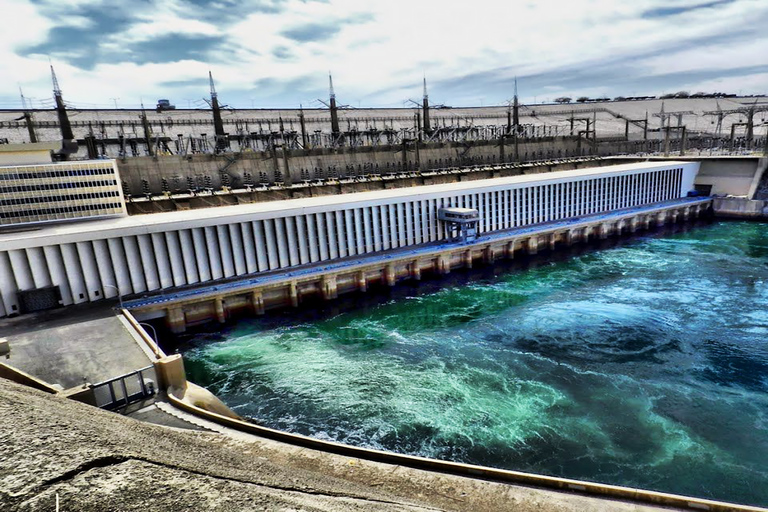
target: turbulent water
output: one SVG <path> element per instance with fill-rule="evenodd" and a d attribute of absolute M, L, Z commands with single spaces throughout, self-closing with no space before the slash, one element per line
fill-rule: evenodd
<path fill-rule="evenodd" d="M 267 426 L 345 443 L 443 459 L 759 505 L 768 506 L 768 224 L 721 222 L 666 236 L 643 237 L 618 246 L 576 254 L 567 259 L 467 273 L 455 272 L 450 278 L 397 288 L 390 295 L 358 296 L 334 304 L 270 314 L 259 320 L 244 320 L 220 332 L 194 334 L 180 344 L 191 380 L 209 388 L 240 414 Z"/>

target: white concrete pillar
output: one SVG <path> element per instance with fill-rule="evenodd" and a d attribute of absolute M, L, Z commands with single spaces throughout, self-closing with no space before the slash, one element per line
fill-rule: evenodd
<path fill-rule="evenodd" d="M 437 213 L 439 206 L 439 199 L 432 199 L 428 201 L 428 210 L 427 212 L 430 232 L 429 241 L 434 241 L 438 240 L 440 233 L 438 224 Z"/>
<path fill-rule="evenodd" d="M 52 283 L 47 266 L 44 253 L 42 247 L 32 247 L 26 249 L 27 257 L 35 288 L 41 288 L 51 286 Z"/>
<path fill-rule="evenodd" d="M 371 218 L 372 212 L 373 207 L 364 207 L 360 209 L 361 211 L 363 226 L 362 225 L 364 236 L 364 253 L 370 253 L 374 251 L 374 240 L 372 224 Z"/>
<path fill-rule="evenodd" d="M 229 238 L 231 243 L 232 253 L 236 275 L 243 275 L 247 273 L 246 262 L 246 257 L 242 234 L 242 223 L 229 223 L 227 227 L 229 231 Z"/>
<path fill-rule="evenodd" d="M 349 255 L 347 240 L 348 237 L 345 229 L 344 216 L 345 218 L 344 211 L 338 210 L 334 212 L 334 223 L 336 238 L 338 253 L 338 257 L 342 258 Z"/>
<path fill-rule="evenodd" d="M 191 230 L 192 240 L 194 245 L 195 261 L 199 276 L 199 282 L 205 282 L 210 281 L 212 277 L 208 255 L 205 233 L 203 228 L 192 228 Z"/>
<path fill-rule="evenodd" d="M 4 316 L 19 313 L 19 305 L 17 297 L 17 286 L 15 281 L 14 274 L 10 261 L 8 252 L 0 251 L 0 302 L 2 302 Z"/>
<path fill-rule="evenodd" d="M 373 230 L 373 239 L 374 243 L 373 250 L 376 251 L 382 251 L 382 243 L 381 220 L 381 206 L 372 206 L 371 211 Z"/>
<path fill-rule="evenodd" d="M 308 231 L 306 228 L 306 221 L 304 215 L 297 215 L 295 218 L 296 235 L 298 239 L 299 260 L 302 265 L 310 262 L 310 256 L 308 247 L 309 243 L 309 238 Z"/>
<path fill-rule="evenodd" d="M 266 242 L 268 266 L 270 270 L 280 268 L 280 261 L 278 253 L 279 249 L 275 232 L 275 228 L 276 228 L 274 219 L 264 219 L 261 225 L 264 233 L 264 238 Z"/>
<path fill-rule="evenodd" d="M 180 240 L 180 231 L 167 231 L 164 234 L 167 251 L 170 262 L 173 286 L 181 286 L 187 284 L 187 276 L 184 259 L 182 252 Z"/>
<path fill-rule="evenodd" d="M 352 218 L 352 210 L 344 210 L 341 214 L 342 219 L 341 224 L 344 228 L 344 237 L 339 239 L 339 246 L 346 248 L 346 252 L 349 256 L 353 256 L 358 253 L 355 249 L 357 245 L 355 242 L 355 222 Z M 337 216 L 336 220 L 339 220 Z"/>
<path fill-rule="evenodd" d="M 421 223 L 420 210 L 420 201 L 416 200 L 413 200 L 406 203 L 406 207 L 411 211 L 412 220 L 412 224 L 411 237 L 414 244 L 419 244 L 420 242 Z"/>
<path fill-rule="evenodd" d="M 232 245 L 229 236 L 229 231 L 227 225 L 218 225 L 214 227 L 216 234 L 217 245 L 220 258 L 223 277 L 230 277 L 235 275 L 235 270 L 232 249 Z"/>
<path fill-rule="evenodd" d="M 504 229 L 506 221 L 506 212 L 505 208 L 506 200 L 506 190 L 500 190 L 495 193 L 496 199 L 496 229 L 499 230 Z"/>
<path fill-rule="evenodd" d="M 515 201 L 514 216 L 515 214 L 514 225 L 515 227 L 520 226 L 522 222 L 523 200 L 521 190 L 519 187 L 514 190 Z"/>
<path fill-rule="evenodd" d="M 90 242 L 76 242 L 76 247 L 86 287 L 87 296 L 90 301 L 95 301 L 103 298 L 103 291 L 94 253 L 92 243 Z"/>
<path fill-rule="evenodd" d="M 224 278 L 224 273 L 222 265 L 222 257 L 219 251 L 219 240 L 217 231 L 214 226 L 205 226 L 203 230 L 205 241 L 205 247 L 209 262 L 212 280 Z"/>
<path fill-rule="evenodd" d="M 319 213 L 315 215 L 316 226 L 318 237 L 319 260 L 324 261 L 330 258 L 329 237 L 329 232 L 326 220 L 326 213 Z"/>
<path fill-rule="evenodd" d="M 147 287 L 150 290 L 156 290 L 160 288 L 160 281 L 158 275 L 158 271 L 151 240 L 150 235 L 146 234 L 143 234 L 136 237 L 140 254 L 142 267 L 146 281 Z"/>
<path fill-rule="evenodd" d="M 361 208 L 354 208 L 351 212 L 353 219 L 355 241 L 355 254 L 365 254 L 365 237 L 363 221 L 363 212 Z"/>
<path fill-rule="evenodd" d="M 285 220 L 282 218 L 275 218 L 274 220 L 275 236 L 277 244 L 278 254 L 281 269 L 291 265 L 291 254 L 289 249 L 285 225 Z"/>
<path fill-rule="evenodd" d="M 390 223 L 392 209 L 390 205 L 382 205 L 380 208 L 381 218 L 382 246 L 382 250 L 388 250 L 393 247 L 392 242 L 393 238 L 392 234 L 391 221 Z"/>
<path fill-rule="evenodd" d="M 59 287 L 60 292 L 62 299 L 62 304 L 67 305 L 73 304 L 72 292 L 67 277 L 67 272 L 61 254 L 60 247 L 56 245 L 52 246 L 45 246 L 43 249 L 49 271 L 51 278 L 52 284 Z M 4 278 L 0 272 L 0 279 Z"/>
<path fill-rule="evenodd" d="M 305 221 L 307 230 L 309 259 L 310 262 L 316 262 L 320 260 L 319 239 L 317 228 L 316 216 L 313 214 L 307 214 L 305 217 Z"/>
<path fill-rule="evenodd" d="M 135 236 L 126 236 L 122 238 L 122 243 L 125 253 L 131 285 L 133 293 L 139 293 L 147 290 L 147 286 L 142 268 L 142 264 L 137 241 Z M 62 245 L 62 253 L 69 272 L 69 265 L 67 261 L 67 252 Z M 78 291 L 71 279 L 70 281 L 74 297 Z M 75 300 L 77 304 L 77 297 Z"/>
<path fill-rule="evenodd" d="M 291 266 L 299 265 L 300 261 L 299 245 L 297 237 L 295 217 L 285 217 L 284 220 L 289 258 L 289 262 Z"/>
<path fill-rule="evenodd" d="M 567 206 L 566 213 L 566 218 L 575 217 L 577 214 L 577 210 L 576 203 L 577 199 L 576 190 L 576 183 L 571 181 L 566 183 L 566 193 L 567 197 L 566 202 Z"/>
<path fill-rule="evenodd" d="M 114 265 L 112 261 L 108 246 L 107 241 L 103 239 L 93 240 L 93 249 L 96 261 L 98 271 L 99 279 L 102 285 L 103 295 L 106 299 L 119 296 L 119 289 L 114 271 Z"/>
<path fill-rule="evenodd" d="M 17 250 L 12 250 L 8 252 L 9 257 L 15 280 L 19 290 L 30 290 L 35 288 L 34 281 L 27 257 L 26 252 L 22 249 Z"/>
<path fill-rule="evenodd" d="M 495 213 L 493 206 L 493 200 L 494 192 L 490 191 L 482 194 L 483 199 L 483 203 L 486 210 L 486 231 L 493 231 L 493 224 Z"/>
<path fill-rule="evenodd" d="M 350 256 L 357 254 L 357 244 L 355 234 L 354 216 L 352 210 L 343 210 L 343 220 L 345 229 L 344 244 L 346 246 L 347 252 Z"/>
<path fill-rule="evenodd" d="M 494 231 L 497 229 L 497 225 L 498 211 L 496 201 L 496 191 L 491 191 L 484 194 L 485 196 L 485 201 L 488 213 L 488 222 L 487 220 L 488 227 L 488 231 Z"/>
<path fill-rule="evenodd" d="M 253 233 L 253 222 L 244 222 L 239 224 L 240 234 L 242 242 L 245 260 L 246 272 L 249 273 L 253 273 L 258 272 L 259 268 L 256 253 L 256 246 Z"/>
<path fill-rule="evenodd" d="M 408 202 L 403 205 L 405 216 L 405 224 L 406 234 L 405 239 L 407 245 L 414 245 L 414 230 L 413 207 L 413 202 Z"/>
<path fill-rule="evenodd" d="M 328 212 L 319 215 L 324 215 L 325 233 L 327 234 L 329 259 L 334 259 L 340 257 L 339 250 L 339 245 L 337 237 L 337 229 L 335 222 L 337 216 L 339 212 L 333 213 Z"/>
<path fill-rule="evenodd" d="M 525 187 L 520 190 L 521 196 L 521 205 L 522 209 L 521 214 L 521 225 L 528 225 L 530 222 L 530 206 L 531 202 L 530 197 L 530 187 Z"/>
<path fill-rule="evenodd" d="M 579 216 L 583 215 L 584 211 L 584 191 L 583 186 L 584 182 L 580 180 L 575 182 L 576 202 L 576 215 Z"/>
<path fill-rule="evenodd" d="M 253 235 L 253 244 L 256 254 L 256 260 L 259 273 L 271 269 L 270 257 L 268 254 L 268 245 L 265 227 L 265 221 L 258 220 L 251 222 L 251 228 Z"/>
<path fill-rule="evenodd" d="M 173 274 L 171 268 L 170 259 L 168 252 L 165 235 L 162 233 L 152 233 L 150 235 L 155 261 L 158 271 L 158 276 L 161 288 L 169 288 L 173 286 Z"/>
<path fill-rule="evenodd" d="M 403 203 L 399 203 L 396 205 L 397 213 L 397 233 L 398 247 L 404 247 L 407 243 L 407 236 L 406 222 L 405 207 Z"/>

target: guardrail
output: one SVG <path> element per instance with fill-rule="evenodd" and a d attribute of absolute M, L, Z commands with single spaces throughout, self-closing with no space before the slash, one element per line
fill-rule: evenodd
<path fill-rule="evenodd" d="M 154 366 L 151 365 L 126 374 L 92 385 L 93 394 L 96 406 L 108 410 L 114 410 L 156 395 L 155 381 L 156 381 Z M 155 379 L 147 378 L 150 373 Z"/>

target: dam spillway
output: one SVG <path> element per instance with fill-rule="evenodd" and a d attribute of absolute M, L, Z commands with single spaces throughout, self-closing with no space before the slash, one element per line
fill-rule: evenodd
<path fill-rule="evenodd" d="M 432 286 L 405 287 L 393 296 L 354 296 L 349 307 L 322 306 L 273 314 L 186 336 L 182 347 L 190 378 L 212 390 L 237 412 L 267 426 L 348 443 L 425 456 L 765 506 L 768 502 L 764 487 L 768 437 L 764 423 L 767 357 L 764 338 L 768 328 L 768 230 L 763 223 L 721 222 L 665 237 L 644 236 L 619 246 L 521 270 L 499 261 L 497 270 L 467 281 L 457 273 Z"/>

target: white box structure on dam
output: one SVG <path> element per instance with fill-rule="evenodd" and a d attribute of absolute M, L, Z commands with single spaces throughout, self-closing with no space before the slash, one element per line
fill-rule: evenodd
<path fill-rule="evenodd" d="M 633 164 L 399 189 L 117 218 L 46 227 L 36 231 L 0 234 L 0 317 L 20 312 L 18 293 L 53 286 L 58 288 L 64 305 L 199 283 L 444 240 L 448 234 L 436 215 L 440 207 L 474 208 L 479 211 L 478 233 L 482 233 L 643 205 L 684 197 L 691 190 L 699 165 L 696 161 Z"/>

